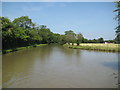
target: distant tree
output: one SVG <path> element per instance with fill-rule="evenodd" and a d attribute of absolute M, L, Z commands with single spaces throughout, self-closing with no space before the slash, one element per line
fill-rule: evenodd
<path fill-rule="evenodd" d="M 83 43 L 88 43 L 88 39 L 84 38 L 83 41 Z"/>
<path fill-rule="evenodd" d="M 102 38 L 94 39 L 88 39 L 90 40 L 84 39 L 84 43 L 104 43 L 104 39 L 101 37 Z"/>
<path fill-rule="evenodd" d="M 83 39 L 84 39 L 82 34 L 80 33 L 76 35 L 77 38 L 76 42 L 78 46 L 81 42 L 82 44 Z"/>
<path fill-rule="evenodd" d="M 115 40 L 105 40 L 105 42 L 111 43 L 115 43 Z"/>
<path fill-rule="evenodd" d="M 66 40 L 65 38 L 67 37 L 64 35 L 60 35 L 60 44 L 62 44 L 62 45 L 68 42 Z"/>
<path fill-rule="evenodd" d="M 74 31 L 70 30 L 69 31 L 65 31 L 66 40 L 69 45 L 70 45 L 71 42 L 72 44 L 72 46 L 75 42 L 75 37 L 76 33 L 75 35 Z"/>
<path fill-rule="evenodd" d="M 93 39 L 92 42 L 93 43 L 100 43 L 98 42 L 102 41 L 102 39 L 98 40 L 97 39 Z"/>
<path fill-rule="evenodd" d="M 99 38 L 98 41 L 100 43 L 104 43 L 104 39 L 103 38 Z"/>
<path fill-rule="evenodd" d="M 51 32 L 49 28 L 46 27 L 48 26 L 42 25 L 41 25 L 39 29 L 38 34 L 42 37 L 42 41 L 40 42 L 45 43 L 46 43 L 50 44 L 52 41 L 52 37 L 53 33 Z"/>

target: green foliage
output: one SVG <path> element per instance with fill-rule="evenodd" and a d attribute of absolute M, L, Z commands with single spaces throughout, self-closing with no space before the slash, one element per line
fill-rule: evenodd
<path fill-rule="evenodd" d="M 18 18 L 16 18 L 13 22 L 13 24 L 17 27 L 22 27 L 24 29 L 30 29 L 34 27 L 34 24 L 31 19 L 28 18 L 28 16 L 22 16 Z"/>
<path fill-rule="evenodd" d="M 103 38 L 100 38 L 96 39 L 91 39 L 87 40 L 89 39 L 85 39 L 84 38 L 83 43 L 104 43 L 105 42 Z"/>
<path fill-rule="evenodd" d="M 9 19 L 5 17 L 0 17 L 0 22 L 1 22 L 0 26 L 2 26 L 1 31 L 2 29 L 2 38 L 3 46 L 3 50 L 8 50 L 9 52 L 11 48 L 16 48 L 21 47 L 32 46 L 36 47 L 36 44 L 48 44 L 55 43 L 63 45 L 63 44 L 68 43 L 70 45 L 71 42 L 73 46 L 76 42 L 78 46 L 81 43 L 102 43 L 104 42 L 103 38 L 95 39 L 91 40 L 85 39 L 81 33 L 77 34 L 73 33 L 75 32 L 71 30 L 65 31 L 65 34 L 62 35 L 51 32 L 51 30 L 44 25 L 40 25 L 38 26 L 34 23 L 32 21 L 28 16 L 22 16 L 18 18 L 17 18 L 12 21 Z"/>
<path fill-rule="evenodd" d="M 42 41 L 42 43 L 46 43 L 50 44 L 51 42 L 53 33 L 50 31 L 50 29 L 43 25 L 39 28 L 38 33 L 41 37 L 42 39 L 41 43 Z"/>
<path fill-rule="evenodd" d="M 116 40 L 105 40 L 105 42 L 111 43 L 115 43 Z"/>
<path fill-rule="evenodd" d="M 12 31 L 14 30 L 14 26 L 11 21 L 7 18 L 3 17 L 0 17 L 0 20 L 2 23 L 1 22 L 2 26 L 2 37 L 3 43 L 5 43 L 3 47 L 3 48 L 7 46 L 9 47 L 10 47 L 14 44 L 13 41 L 14 37 L 13 36 L 13 32 Z M 9 46 L 8 45 L 9 43 Z"/>
<path fill-rule="evenodd" d="M 116 19 L 118 22 L 118 26 L 116 28 L 116 39 L 115 37 L 116 43 L 120 43 L 120 1 L 116 1 L 118 2 L 114 2 L 116 3 L 116 7 L 117 9 L 113 11 L 119 13 L 116 15 Z"/>
<path fill-rule="evenodd" d="M 98 41 L 100 43 L 104 43 L 104 39 L 103 38 L 99 38 Z"/>
<path fill-rule="evenodd" d="M 75 39 L 76 34 L 71 30 L 67 31 L 65 31 L 65 34 L 66 38 L 65 38 L 68 44 L 72 43 L 72 46 L 75 42 L 76 38 Z"/>
<path fill-rule="evenodd" d="M 8 18 L 4 17 L 0 17 L 0 21 L 1 23 L 0 25 L 2 26 L 1 30 L 2 28 L 2 36 L 3 46 L 3 50 L 5 50 L 18 47 L 22 47 L 31 45 L 36 46 L 35 44 L 48 44 L 55 43 L 64 44 L 66 43 L 65 39 L 65 35 L 56 34 L 52 32 L 51 32 L 49 28 L 46 28 L 48 27 L 44 25 L 36 26 L 28 16 L 22 16 L 18 18 L 17 18 L 12 21 L 11 22 Z"/>
<path fill-rule="evenodd" d="M 78 34 L 77 35 L 77 40 L 76 41 L 77 45 L 78 45 L 83 42 L 84 38 L 82 34 L 80 33 Z"/>
<path fill-rule="evenodd" d="M 80 43 L 104 43 L 104 40 L 101 36 L 101 38 L 90 40 L 92 39 L 89 40 L 83 37 L 84 36 L 80 33 L 76 34 L 71 30 L 67 31 L 65 31 L 65 38 L 66 42 L 70 45 L 71 42 L 73 46 L 75 42 L 77 45 L 78 47 Z"/>

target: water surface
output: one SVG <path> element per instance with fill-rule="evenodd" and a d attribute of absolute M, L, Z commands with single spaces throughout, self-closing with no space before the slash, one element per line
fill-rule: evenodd
<path fill-rule="evenodd" d="M 76 49 L 71 49 L 61 46 L 53 45 L 49 45 L 47 46 L 32 48 L 11 53 L 3 55 L 3 87 L 8 88 L 116 88 L 117 86 L 117 77 L 118 69 L 117 65 L 118 61 L 118 54 L 116 53 L 101 52 L 95 51 L 91 51 Z"/>

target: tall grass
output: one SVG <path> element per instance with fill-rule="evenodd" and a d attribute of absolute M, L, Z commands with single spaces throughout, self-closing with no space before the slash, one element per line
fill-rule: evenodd
<path fill-rule="evenodd" d="M 70 47 L 68 48 L 79 49 L 92 50 L 104 51 L 115 52 L 120 52 L 120 48 L 119 47 L 120 45 L 118 44 L 107 44 L 93 43 L 81 43 L 78 47 L 77 44 L 71 45 L 66 44 L 65 46 L 66 46 Z"/>

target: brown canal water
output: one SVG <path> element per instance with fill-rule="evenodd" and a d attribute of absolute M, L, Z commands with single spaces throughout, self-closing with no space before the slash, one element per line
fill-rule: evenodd
<path fill-rule="evenodd" d="M 116 74 L 118 73 L 118 53 L 111 53 L 105 52 L 91 51 L 76 49 L 70 49 L 62 46 L 54 45 L 49 45 L 47 46 L 37 47 L 23 50 L 7 54 L 4 54 L 2 57 L 3 69 L 2 67 L 3 76 L 2 80 L 3 86 L 3 88 L 115 88 L 117 87 L 118 79 Z"/>

